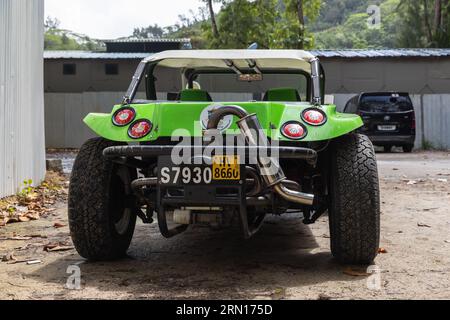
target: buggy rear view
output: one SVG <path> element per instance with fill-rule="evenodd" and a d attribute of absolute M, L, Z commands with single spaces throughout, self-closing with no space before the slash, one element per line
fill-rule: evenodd
<path fill-rule="evenodd" d="M 89 114 L 84 121 L 99 137 L 87 141 L 81 149 L 74 166 L 69 193 L 69 216 L 72 239 L 80 255 L 91 260 L 108 260 L 122 257 L 129 247 L 137 218 L 150 224 L 156 219 L 162 235 L 168 238 L 178 235 L 194 224 L 224 229 L 239 224 L 243 238 L 250 238 L 260 231 L 268 214 L 279 215 L 301 210 L 304 224 L 312 224 L 325 213 L 329 215 L 332 253 L 340 262 L 365 264 L 374 261 L 379 245 L 380 207 L 377 166 L 373 146 L 366 136 L 354 132 L 364 124 L 358 115 L 337 113 L 336 106 L 324 104 L 324 73 L 318 59 L 306 52 L 294 50 L 189 50 L 162 52 L 142 61 L 121 104 L 115 106 L 110 114 Z M 179 73 L 178 81 L 172 85 L 178 92 L 166 92 L 164 99 L 157 78 Z M 146 100 L 135 99 L 138 90 L 145 90 Z"/>

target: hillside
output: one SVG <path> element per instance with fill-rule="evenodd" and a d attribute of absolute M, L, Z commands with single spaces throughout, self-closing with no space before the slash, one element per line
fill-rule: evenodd
<path fill-rule="evenodd" d="M 324 0 L 321 9 L 319 18 L 313 23 L 309 26 L 312 32 L 324 31 L 324 30 L 344 24 L 349 17 L 353 14 L 360 13 L 365 13 L 368 6 L 368 0 Z M 372 1 L 371 4 L 379 4 L 383 2 L 379 0 L 377 1 Z"/>
<path fill-rule="evenodd" d="M 400 0 L 387 0 L 375 2 L 381 6 L 381 23 L 380 28 L 370 29 L 367 23 L 369 16 L 366 12 L 368 6 L 367 1 L 359 0 L 326 0 L 319 18 L 310 28 L 314 31 L 315 39 L 315 47 L 319 49 L 336 49 L 351 48 L 355 49 L 374 48 L 394 48 L 398 47 L 398 35 L 400 31 L 400 27 L 399 18 L 396 9 L 398 7 Z"/>
<path fill-rule="evenodd" d="M 222 0 L 222 8 L 214 13 L 217 29 L 217 35 L 212 32 L 212 22 L 204 7 L 200 7 L 197 12 L 191 11 L 189 16 L 181 15 L 175 25 L 163 27 L 153 23 L 146 27 L 136 27 L 130 38 L 144 39 L 150 37 L 191 38 L 193 47 L 197 49 L 214 48 L 246 48 L 255 41 L 263 48 L 350 49 L 407 48 L 450 48 L 450 0 L 369 0 L 316 0 L 304 1 L 304 21 L 299 21 L 294 0 L 258 0 Z M 50 50 L 102 50 L 101 42 L 66 30 L 59 30 L 59 20 L 48 18 L 46 24 L 45 49 Z M 369 25 L 370 18 L 367 12 L 369 5 L 379 5 L 381 9 L 381 22 L 374 28 Z"/>

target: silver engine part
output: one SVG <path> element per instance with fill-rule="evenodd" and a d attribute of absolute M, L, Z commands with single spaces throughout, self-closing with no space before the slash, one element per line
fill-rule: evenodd
<path fill-rule="evenodd" d="M 267 147 L 269 144 L 268 140 L 258 119 L 256 114 L 248 114 L 246 110 L 238 106 L 224 106 L 212 112 L 208 125 L 207 131 L 213 130 L 217 130 L 218 125 L 222 118 L 228 115 L 233 115 L 241 118 L 237 123 L 243 136 L 244 136 L 248 144 L 256 147 L 260 146 Z M 314 204 L 315 195 L 309 194 L 289 189 L 284 183 L 286 177 L 277 159 L 273 157 L 264 156 L 258 153 L 258 167 L 261 175 L 267 186 L 273 188 L 275 192 L 288 201 L 310 206 Z"/>

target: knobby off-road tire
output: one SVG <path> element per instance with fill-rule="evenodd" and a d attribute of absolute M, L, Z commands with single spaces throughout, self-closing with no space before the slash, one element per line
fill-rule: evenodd
<path fill-rule="evenodd" d="M 129 182 L 135 177 L 137 173 L 125 167 L 114 164 L 103 157 L 103 150 L 108 147 L 115 146 L 120 144 L 100 138 L 94 138 L 86 142 L 81 148 L 74 165 L 70 181 L 68 205 L 68 211 L 71 236 L 76 249 L 81 256 L 89 260 L 98 261 L 114 260 L 123 257 L 128 249 L 133 236 L 136 222 L 136 215 L 134 210 L 127 208 L 127 198 L 131 193 Z"/>
<path fill-rule="evenodd" d="M 332 147 L 332 169 L 330 185 L 331 199 L 329 214 L 331 239 L 331 249 L 333 254 L 341 263 L 350 264 L 371 264 L 379 251 L 380 227 L 380 199 L 377 163 L 373 145 L 367 136 L 356 134 L 350 134 L 336 140 Z"/>

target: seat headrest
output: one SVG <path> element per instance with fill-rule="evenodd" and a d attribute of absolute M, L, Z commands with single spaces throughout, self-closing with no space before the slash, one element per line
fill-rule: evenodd
<path fill-rule="evenodd" d="M 212 99 L 208 92 L 203 90 L 189 89 L 187 89 L 180 92 L 179 100 L 181 101 L 192 102 L 212 102 Z"/>
<path fill-rule="evenodd" d="M 293 88 L 279 88 L 275 89 L 272 89 L 267 91 L 264 97 L 264 101 L 277 101 L 296 102 L 300 102 L 301 100 L 300 96 L 297 90 Z"/>

